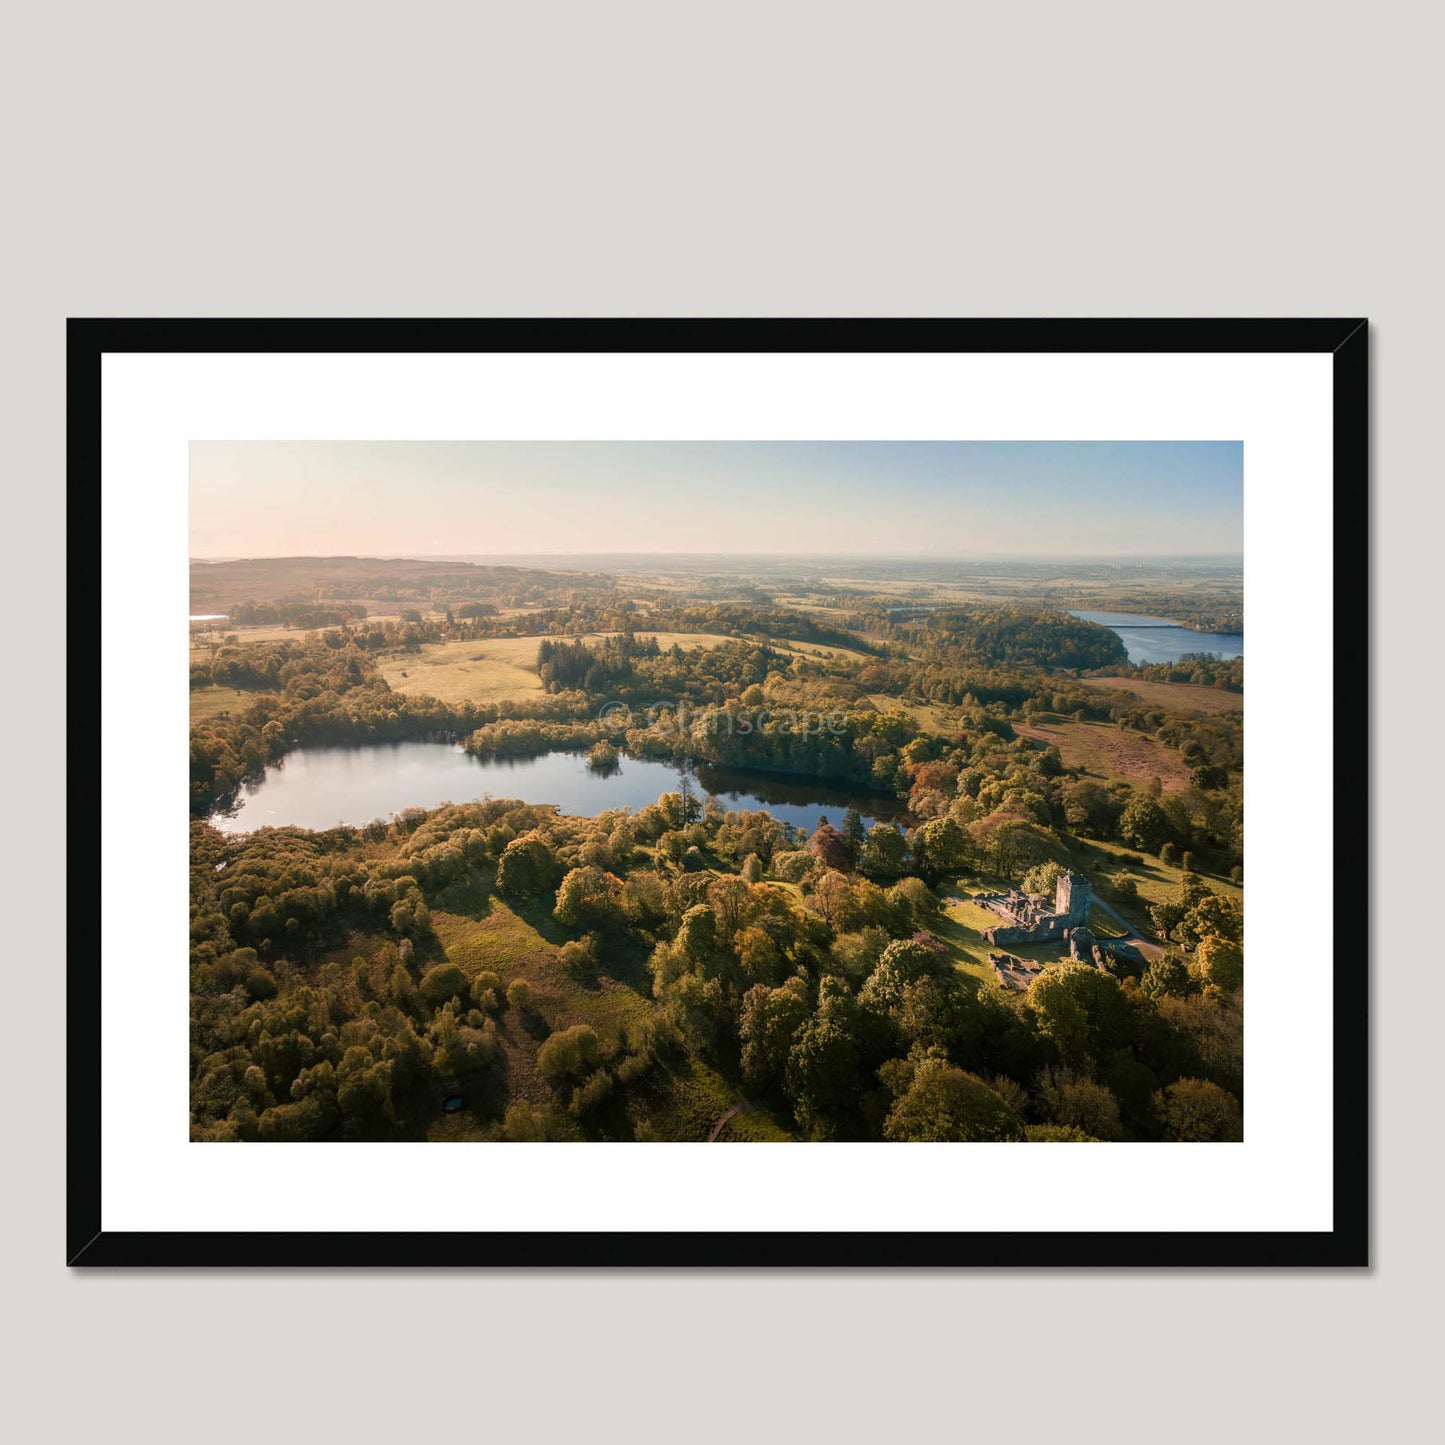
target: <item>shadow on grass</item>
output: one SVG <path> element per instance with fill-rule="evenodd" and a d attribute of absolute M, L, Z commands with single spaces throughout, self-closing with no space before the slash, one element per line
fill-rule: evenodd
<path fill-rule="evenodd" d="M 479 921 L 490 915 L 494 903 L 493 870 L 489 869 L 451 883 L 436 892 L 430 903 L 432 909 Z"/>

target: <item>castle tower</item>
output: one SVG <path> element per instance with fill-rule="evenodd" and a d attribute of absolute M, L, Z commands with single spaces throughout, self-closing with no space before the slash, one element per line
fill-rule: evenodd
<path fill-rule="evenodd" d="M 1075 873 L 1065 873 L 1059 877 L 1056 887 L 1055 912 L 1072 923 L 1082 923 L 1087 921 L 1091 902 L 1091 885 L 1083 875 Z"/>

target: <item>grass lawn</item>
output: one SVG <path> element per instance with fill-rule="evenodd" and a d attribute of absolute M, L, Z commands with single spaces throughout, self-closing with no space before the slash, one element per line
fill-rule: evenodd
<path fill-rule="evenodd" d="M 905 713 L 925 732 L 937 735 L 951 735 L 957 731 L 957 710 L 942 704 L 911 702 L 881 694 L 867 694 L 868 699 L 879 713 L 894 711 Z"/>
<path fill-rule="evenodd" d="M 1141 854 L 1120 844 L 1080 839 L 1075 864 L 1091 875 L 1106 867 L 1112 875 L 1126 874 L 1134 879 L 1140 898 L 1140 906 L 1120 910 L 1151 938 L 1155 928 L 1147 912 L 1150 905 L 1178 899 L 1183 869 L 1163 864 L 1157 857 Z M 1200 877 L 1211 891 L 1231 898 L 1243 898 L 1243 888 L 1221 877 L 1203 872 Z M 1101 938 L 1100 920 L 1113 932 L 1118 932 L 1107 921 L 1097 919 L 1097 908 L 1091 916 L 1091 925 Z M 1119 865 L 1119 858 L 1124 855 L 1144 858 L 1141 864 Z"/>
<path fill-rule="evenodd" d="M 544 690 L 535 668 L 539 637 L 492 639 L 424 645 L 419 653 L 389 653 L 377 659 L 380 672 L 392 689 L 403 694 L 430 696 L 450 705 L 466 702 L 505 702 L 540 694 Z"/>
<path fill-rule="evenodd" d="M 997 916 L 966 900 L 966 895 L 989 886 L 976 879 L 964 878 L 955 885 L 942 887 L 938 891 L 942 897 L 959 896 L 965 901 L 944 905 L 943 914 L 930 930 L 948 946 L 955 966 L 961 971 L 983 981 L 993 980 L 995 976 L 988 960 L 989 952 L 1005 952 L 1040 963 L 1056 961 L 1066 955 L 1068 949 L 1060 943 L 991 945 L 982 936 L 982 930 L 1000 921 Z"/>
<path fill-rule="evenodd" d="M 417 653 L 391 652 L 378 658 L 378 667 L 391 688 L 405 694 L 431 696 L 445 703 L 515 701 L 539 694 L 544 690 L 534 667 L 542 634 L 523 637 L 427 644 Z M 737 639 L 722 634 L 640 631 L 638 639 L 655 638 L 663 650 L 678 645 L 686 649 L 719 646 Z M 772 645 L 783 653 L 825 657 L 832 654 L 862 657 L 862 653 L 810 643 L 775 640 Z M 596 641 L 607 634 L 587 634 L 585 641 Z"/>
<path fill-rule="evenodd" d="M 1177 899 L 1183 872 L 1181 868 L 1163 864 L 1157 857 L 1140 853 L 1121 844 L 1094 840 L 1080 840 L 1080 849 L 1084 852 L 1078 863 L 1086 872 L 1103 865 L 1114 871 L 1123 871 L 1134 877 L 1141 897 L 1149 904 Z M 1227 879 L 1202 872 L 1201 877 L 1211 891 L 1234 898 L 1243 898 L 1243 889 Z M 1125 855 L 1144 858 L 1142 865 L 1128 865 L 1121 870 L 1118 863 L 1119 858 Z"/>
<path fill-rule="evenodd" d="M 803 898 L 802 888 L 801 884 L 772 879 L 766 881 L 766 886 L 788 894 L 795 903 L 801 905 Z"/>
<path fill-rule="evenodd" d="M 1123 933 L 1116 922 L 1095 903 L 1091 905 L 1088 926 L 1099 940 L 1124 937 Z"/>
<path fill-rule="evenodd" d="M 732 1118 L 718 1136 L 717 1142 L 789 1142 L 795 1140 L 795 1136 L 779 1124 L 772 1115 L 762 1109 L 747 1109 Z"/>
<path fill-rule="evenodd" d="M 573 936 L 550 919 L 550 902 L 516 908 L 488 893 L 481 880 L 455 883 L 440 893 L 433 908 L 433 925 L 449 960 L 458 963 L 469 978 L 486 969 L 497 972 L 505 986 L 515 978 L 525 978 L 533 989 L 532 1012 L 546 1023 L 549 1031 L 579 1023 L 589 1024 L 606 1040 L 615 1040 L 626 1023 L 651 1013 L 650 980 L 636 949 L 613 958 L 603 957 L 593 976 L 574 977 L 558 961 L 559 946 Z"/>
<path fill-rule="evenodd" d="M 703 633 L 654 632 L 642 630 L 635 634 L 640 639 L 655 638 L 662 649 L 678 645 L 685 649 L 700 647 L 714 647 L 739 640 L 731 635 Z M 863 659 L 867 654 L 842 646 L 815 643 L 774 637 L 769 639 L 770 645 L 777 651 L 790 654 L 823 657 L 837 656 Z"/>
<path fill-rule="evenodd" d="M 224 637 L 235 636 L 237 640 L 235 645 L 240 646 L 250 643 L 281 641 L 303 641 L 313 634 L 310 630 L 281 626 L 236 627 L 223 624 L 214 630 L 203 633 L 192 633 L 190 651 L 193 659 L 207 657 L 221 645 Z"/>
<path fill-rule="evenodd" d="M 556 1102 L 556 1092 L 536 1069 L 536 1051 L 551 1033 L 578 1023 L 592 1026 L 606 1047 L 616 1043 L 627 1023 L 649 1016 L 654 1004 L 636 986 L 646 975 L 639 958 L 604 959 L 597 972 L 576 978 L 560 965 L 558 945 L 569 936 L 550 919 L 550 902 L 516 909 L 488 892 L 489 879 L 479 877 L 452 884 L 437 895 L 432 911 L 433 926 L 448 960 L 458 964 L 469 979 L 488 969 L 500 975 L 503 989 L 516 978 L 526 979 L 532 990 L 532 1004 L 524 1011 L 504 1004 L 495 1017 L 505 1060 L 505 1095 L 546 1107 Z M 494 1121 L 480 1121 L 467 1109 L 435 1126 L 429 1137 L 441 1139 L 476 1139 L 497 1137 Z M 712 1117 L 709 1128 L 729 1105 L 725 1104 Z M 628 976 L 625 981 L 611 975 L 613 969 Z"/>
<path fill-rule="evenodd" d="M 1189 770 L 1178 752 L 1145 735 L 1109 723 L 1062 721 L 1049 715 L 1032 724 L 1014 723 L 1016 732 L 1040 743 L 1057 747 L 1066 766 L 1103 780 L 1117 779 L 1139 784 L 1158 777 L 1166 790 L 1180 791 L 1189 784 Z"/>
<path fill-rule="evenodd" d="M 702 1062 L 690 1056 L 668 1068 L 654 1068 L 629 1102 L 628 1114 L 641 1137 L 657 1141 L 688 1142 L 706 1141 L 719 1121 L 736 1102 L 732 1090 L 718 1073 Z"/>
<path fill-rule="evenodd" d="M 1148 681 L 1124 677 L 1093 677 L 1086 680 L 1087 687 L 1115 693 L 1131 692 L 1143 703 L 1176 711 L 1193 710 L 1213 714 L 1244 710 L 1244 694 L 1192 684 Z"/>
<path fill-rule="evenodd" d="M 275 695 L 268 692 L 237 689 L 225 686 L 211 685 L 206 687 L 193 689 L 190 693 L 190 716 L 192 721 L 213 717 L 222 714 L 243 712 L 260 698 Z"/>

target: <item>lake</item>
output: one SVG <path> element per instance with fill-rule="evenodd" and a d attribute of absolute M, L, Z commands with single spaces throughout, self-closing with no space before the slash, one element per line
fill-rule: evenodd
<path fill-rule="evenodd" d="M 1100 624 L 1116 632 L 1125 645 L 1129 661 L 1137 665 L 1174 662 L 1187 653 L 1209 653 L 1225 659 L 1243 656 L 1243 635 L 1193 631 L 1167 619 L 1136 614 L 1077 610 L 1070 613 L 1075 617 Z"/>
<path fill-rule="evenodd" d="M 672 764 L 622 757 L 616 771 L 603 774 L 590 769 L 584 754 L 556 752 L 532 758 L 478 760 L 450 742 L 401 742 L 297 749 L 267 769 L 261 781 L 241 788 L 233 815 L 216 814 L 211 821 L 223 832 L 238 834 L 269 826 L 295 826 L 321 831 L 342 824 L 358 826 L 409 808 L 476 801 L 486 795 L 557 805 L 564 813 L 588 817 L 619 806 L 639 810 L 680 787 L 681 771 Z M 856 805 L 867 823 L 905 819 L 904 807 L 895 798 L 792 776 L 703 767 L 695 773 L 698 788 L 730 810 L 768 810 L 774 817 L 811 832 L 824 814 L 836 827 L 849 803 Z"/>

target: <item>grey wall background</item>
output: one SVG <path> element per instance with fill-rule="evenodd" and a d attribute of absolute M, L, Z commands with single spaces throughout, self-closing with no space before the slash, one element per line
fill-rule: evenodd
<path fill-rule="evenodd" d="M 1389 1417 L 1410 1434 L 1433 1378 L 1426 1282 L 1438 1265 L 1437 943 L 1381 915 L 1434 885 L 1425 786 L 1439 772 L 1431 726 L 1439 648 L 1411 631 L 1438 610 L 1440 320 L 1439 16 L 1413 4 L 919 4 L 173 5 L 31 5 L 6 19 L 3 366 L 8 728 L 28 761 L 8 775 L 4 1109 L 8 1150 L 5 1291 L 14 1376 L 7 1411 L 26 1439 L 105 1438 L 123 1422 L 157 1440 L 414 1436 L 557 1438 L 563 1429 L 677 1439 L 846 1438 L 1348 1438 Z M 63 318 L 68 314 L 669 315 L 1369 315 L 1374 319 L 1376 788 L 1375 1269 L 1368 1275 L 549 1276 L 70 1275 L 63 1268 L 61 829 L 57 572 L 63 539 Z M 1366 988 L 1364 948 L 1345 941 L 1346 961 Z M 1165 1227 L 1118 1200 L 1120 1224 Z"/>

